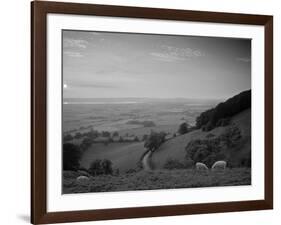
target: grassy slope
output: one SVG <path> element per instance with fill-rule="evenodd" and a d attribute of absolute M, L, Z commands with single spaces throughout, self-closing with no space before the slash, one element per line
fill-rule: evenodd
<path fill-rule="evenodd" d="M 250 168 L 234 168 L 232 169 L 226 169 L 225 171 L 207 172 L 200 172 L 192 169 L 184 170 L 165 170 L 145 171 L 141 171 L 137 173 L 125 174 L 118 176 L 109 176 L 111 175 L 104 176 L 90 177 L 89 181 L 81 184 L 76 181 L 76 177 L 80 175 L 76 172 L 66 171 L 64 173 L 63 188 L 63 193 L 80 193 L 95 192 L 118 191 L 141 190 L 166 189 L 181 188 L 186 188 L 223 186 L 246 185 L 251 185 L 251 172 Z"/>
<path fill-rule="evenodd" d="M 142 155 L 145 151 L 144 144 L 143 142 L 135 142 L 133 143 L 111 143 L 106 146 L 102 143 L 94 144 L 84 153 L 80 163 L 83 167 L 87 168 L 91 165 L 89 164 L 96 159 L 110 159 L 113 163 L 113 168 L 116 169 L 118 168 L 120 172 L 124 172 L 130 169 L 136 168 L 138 163 L 140 160 Z"/>
<path fill-rule="evenodd" d="M 233 117 L 232 121 L 235 125 L 239 127 L 241 131 L 243 139 L 243 141 L 242 145 L 237 147 L 237 149 L 233 149 L 233 151 L 230 151 L 230 158 L 231 158 L 235 161 L 237 160 L 235 159 L 243 158 L 243 156 L 249 154 L 251 151 L 251 111 L 252 110 L 248 109 Z"/>
<path fill-rule="evenodd" d="M 217 136 L 223 133 L 228 127 L 218 127 L 208 132 L 204 132 L 200 130 L 196 130 L 187 134 L 179 136 L 168 141 L 161 146 L 158 150 L 153 153 L 152 157 L 152 161 L 154 168 L 159 169 L 163 167 L 167 159 L 172 158 L 181 161 L 183 160 L 186 154 L 185 149 L 186 146 L 189 141 L 195 139 L 205 139 L 207 135 L 211 133 Z M 242 135 L 245 140 L 243 146 L 239 146 L 239 150 L 235 151 L 235 154 L 229 151 L 230 157 L 240 157 L 244 154 L 246 154 L 250 151 L 251 147 L 251 109 L 246 109 L 248 110 L 243 111 L 232 118 L 231 123 L 233 123 L 241 129 Z"/>

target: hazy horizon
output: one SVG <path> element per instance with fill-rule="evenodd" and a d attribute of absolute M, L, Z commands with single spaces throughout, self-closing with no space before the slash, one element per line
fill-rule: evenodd
<path fill-rule="evenodd" d="M 151 100 L 171 100 L 175 99 L 182 100 L 193 100 L 204 101 L 208 100 L 212 101 L 219 100 L 223 100 L 226 98 L 199 98 L 193 97 L 195 98 L 181 97 L 65 97 L 62 99 L 94 99 L 98 100 L 99 99 L 108 100 L 112 100 L 129 99 L 135 99 L 146 100 L 144 99 Z M 228 96 L 231 97 L 233 96 Z"/>
<path fill-rule="evenodd" d="M 251 88 L 251 40 L 247 39 L 185 36 L 158 35 L 100 32 L 69 31 L 63 31 L 63 98 L 137 98 L 172 99 L 216 99 L 220 100 L 228 98 Z"/>

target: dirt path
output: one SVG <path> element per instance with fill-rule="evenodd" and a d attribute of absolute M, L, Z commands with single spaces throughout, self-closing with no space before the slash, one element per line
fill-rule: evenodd
<path fill-rule="evenodd" d="M 151 161 L 151 158 L 152 152 L 150 151 L 148 151 L 144 156 L 142 160 L 142 164 L 143 168 L 145 171 L 149 171 L 152 170 L 150 159 Z"/>

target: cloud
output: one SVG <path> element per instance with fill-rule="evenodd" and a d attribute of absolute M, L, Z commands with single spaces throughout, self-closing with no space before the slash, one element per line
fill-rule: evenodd
<path fill-rule="evenodd" d="M 137 78 L 131 75 L 131 74 L 127 76 L 123 76 L 123 74 L 109 74 L 101 76 L 100 76 L 93 72 L 89 73 L 80 73 L 76 74 L 69 80 L 64 79 L 64 83 L 70 88 L 87 89 L 118 89 L 126 87 L 130 87 L 134 85 L 139 82 L 139 78 Z"/>
<path fill-rule="evenodd" d="M 80 58 L 84 56 L 84 55 L 79 52 L 67 51 L 62 52 L 67 56 L 71 57 Z"/>
<path fill-rule="evenodd" d="M 191 58 L 196 58 L 205 56 L 205 53 L 201 51 L 196 49 L 186 48 L 180 48 L 168 45 L 161 45 L 160 47 L 160 51 L 158 52 L 151 52 L 150 55 L 154 57 L 157 60 L 169 62 L 178 61 L 182 61 L 187 60 Z"/>
<path fill-rule="evenodd" d="M 154 57 L 157 60 L 168 62 L 179 61 L 186 60 L 183 58 L 175 56 L 165 53 L 164 53 L 153 52 L 149 54 Z"/>
<path fill-rule="evenodd" d="M 63 42 L 63 46 L 66 48 L 81 48 L 85 49 L 87 47 L 88 43 L 88 41 L 80 39 L 76 39 L 64 38 Z"/>
<path fill-rule="evenodd" d="M 235 59 L 238 60 L 236 61 L 247 63 L 251 62 L 251 59 L 247 57 L 239 57 Z"/>

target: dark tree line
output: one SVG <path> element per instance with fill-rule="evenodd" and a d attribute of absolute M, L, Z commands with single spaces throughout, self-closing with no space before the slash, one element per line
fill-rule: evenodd
<path fill-rule="evenodd" d="M 181 124 L 180 125 L 178 131 L 179 134 L 181 135 L 185 134 L 189 132 L 189 125 L 185 122 Z"/>
<path fill-rule="evenodd" d="M 228 125 L 230 121 L 230 117 L 231 117 L 240 112 L 251 107 L 251 90 L 247 90 L 231 98 L 224 102 L 219 104 L 214 108 L 208 110 L 202 113 L 201 114 L 196 120 L 196 127 L 208 131 L 218 126 L 224 126 Z"/>

